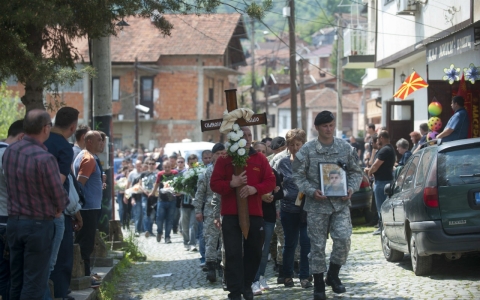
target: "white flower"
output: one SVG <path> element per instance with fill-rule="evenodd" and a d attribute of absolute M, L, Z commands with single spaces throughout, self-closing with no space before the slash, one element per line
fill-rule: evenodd
<path fill-rule="evenodd" d="M 233 144 L 230 148 L 230 152 L 234 153 L 235 152 L 236 152 L 238 148 L 239 148 L 238 143 Z"/>
<path fill-rule="evenodd" d="M 230 141 L 232 138 L 235 134 L 236 133 L 232 131 L 228 133 L 227 136 L 227 137 Z"/>
<path fill-rule="evenodd" d="M 243 147 L 242 148 L 246 146 L 246 140 L 244 139 L 240 139 L 238 142 L 239 147 Z"/>
<path fill-rule="evenodd" d="M 230 147 L 232 144 L 228 142 L 227 141 L 224 145 L 226 149 L 230 148 Z"/>
<path fill-rule="evenodd" d="M 234 124 L 232 128 L 235 132 L 236 131 L 240 130 L 240 126 L 238 124 Z"/>
<path fill-rule="evenodd" d="M 241 136 L 237 134 L 233 134 L 231 140 L 235 141 L 235 142 L 239 140 L 241 137 Z"/>
<path fill-rule="evenodd" d="M 237 150 L 237 154 L 241 156 L 245 155 L 246 152 L 244 148 L 241 148 Z"/>
<path fill-rule="evenodd" d="M 242 130 L 238 130 L 237 132 L 236 130 L 236 134 L 240 137 L 244 136 L 244 132 Z"/>

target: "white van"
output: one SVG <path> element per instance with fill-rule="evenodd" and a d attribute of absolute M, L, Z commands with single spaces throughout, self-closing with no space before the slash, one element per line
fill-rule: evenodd
<path fill-rule="evenodd" d="M 172 155 L 174 152 L 183 157 L 187 160 L 188 156 L 195 153 L 198 157 L 198 161 L 202 163 L 202 159 L 201 155 L 204 150 L 211 150 L 215 144 L 210 142 L 193 142 L 188 139 L 186 139 L 179 143 L 167 143 L 164 148 L 164 154 L 168 156 Z"/>

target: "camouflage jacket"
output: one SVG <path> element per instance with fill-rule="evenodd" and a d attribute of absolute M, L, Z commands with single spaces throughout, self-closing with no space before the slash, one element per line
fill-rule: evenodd
<path fill-rule="evenodd" d="M 197 183 L 197 190 L 193 204 L 195 208 L 195 213 L 202 213 L 206 216 L 209 216 L 213 214 L 214 207 L 218 199 L 218 195 L 211 190 L 210 185 L 210 180 L 213 170 L 213 163 L 206 168 L 204 173 L 199 175 Z"/>
<path fill-rule="evenodd" d="M 278 153 L 269 161 L 270 166 L 274 169 L 277 170 L 278 165 L 281 159 L 285 157 L 290 155 L 290 154 L 286 148 L 285 150 Z"/>
<path fill-rule="evenodd" d="M 308 212 L 325 213 L 331 213 L 335 211 L 340 211 L 351 204 L 350 200 L 346 201 L 342 200 L 341 197 L 329 197 L 325 200 L 315 200 L 313 195 L 316 190 L 321 189 L 320 185 L 319 162 L 325 162 L 337 164 L 338 160 L 342 160 L 346 165 L 347 169 L 346 173 L 347 181 L 347 187 L 354 192 L 359 189 L 362 177 L 362 171 L 358 164 L 357 154 L 355 149 L 342 139 L 334 138 L 334 142 L 332 146 L 328 147 L 323 147 L 317 139 L 308 142 L 297 152 L 294 160 L 292 166 L 294 174 L 293 175 L 294 180 L 300 191 L 303 191 L 306 195 L 306 200 L 304 210 Z"/>

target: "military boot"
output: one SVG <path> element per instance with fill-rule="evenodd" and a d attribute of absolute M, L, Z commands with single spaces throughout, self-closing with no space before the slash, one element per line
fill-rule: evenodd
<path fill-rule="evenodd" d="M 325 283 L 323 279 L 323 273 L 318 273 L 320 274 L 313 274 L 314 280 L 314 292 L 313 296 L 314 300 L 325 300 L 327 299 L 325 291 Z"/>
<path fill-rule="evenodd" d="M 325 282 L 327 285 L 332 287 L 333 292 L 338 293 L 345 293 L 346 291 L 345 287 L 341 282 L 341 281 L 338 276 L 341 266 L 336 264 L 330 263 L 329 269 L 326 277 Z"/>
<path fill-rule="evenodd" d="M 277 284 L 283 284 L 285 280 L 284 275 L 283 269 L 283 265 L 280 265 L 279 263 L 278 267 L 278 271 Z"/>
<path fill-rule="evenodd" d="M 206 278 L 211 282 L 216 282 L 216 262 L 206 262 L 208 269 Z"/>

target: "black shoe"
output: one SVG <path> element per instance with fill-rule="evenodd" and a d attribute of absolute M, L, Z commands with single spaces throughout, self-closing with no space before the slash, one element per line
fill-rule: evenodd
<path fill-rule="evenodd" d="M 165 243 L 167 244 L 171 244 L 172 243 L 170 237 L 165 237 Z"/>
<path fill-rule="evenodd" d="M 338 265 L 330 263 L 330 266 L 326 276 L 325 283 L 329 286 L 331 286 L 333 291 L 336 293 L 345 293 L 346 291 L 345 287 L 341 282 L 341 281 L 338 276 L 341 265 Z"/>
<path fill-rule="evenodd" d="M 253 300 L 254 294 L 253 296 L 253 292 L 251 288 L 251 285 L 247 287 L 244 287 L 243 298 L 246 300 Z"/>
<path fill-rule="evenodd" d="M 325 300 L 327 299 L 325 291 L 325 283 L 323 277 L 323 273 L 318 273 L 320 274 L 313 274 L 314 282 L 314 290 L 313 299 L 316 300 Z"/>
<path fill-rule="evenodd" d="M 285 280 L 283 270 L 283 265 L 280 265 L 279 263 L 278 268 L 279 273 L 277 279 L 277 284 L 283 284 Z"/>
<path fill-rule="evenodd" d="M 292 278 L 285 278 L 284 281 L 284 286 L 287 287 L 294 287 L 294 283 Z"/>
<path fill-rule="evenodd" d="M 236 295 L 238 294 L 232 295 L 231 292 L 228 296 L 228 299 L 231 300 L 242 300 L 242 296 L 240 294 Z"/>
<path fill-rule="evenodd" d="M 208 268 L 208 270 L 207 274 L 206 279 L 212 283 L 216 282 L 216 262 L 207 262 L 206 264 Z"/>

